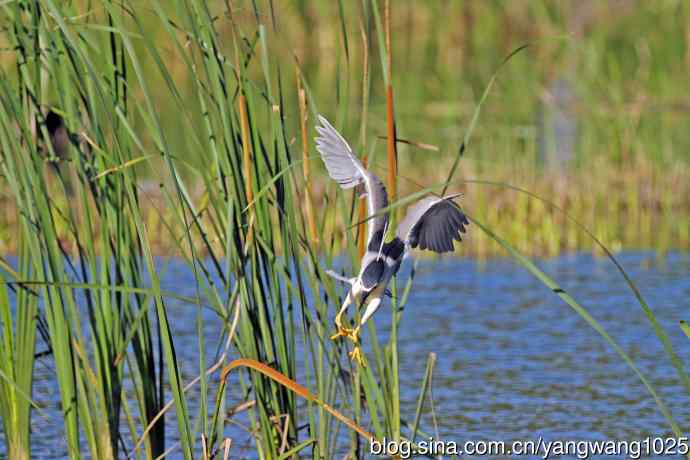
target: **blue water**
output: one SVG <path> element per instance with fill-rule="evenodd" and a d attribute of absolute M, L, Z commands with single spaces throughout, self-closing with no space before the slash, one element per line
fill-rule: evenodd
<path fill-rule="evenodd" d="M 669 436 L 670 428 L 640 380 L 604 340 L 576 312 L 522 268 L 507 259 L 494 259 L 483 263 L 457 258 L 418 261 L 414 285 L 399 329 L 402 407 L 403 417 L 412 421 L 429 352 L 438 355 L 432 389 L 436 427 L 427 401 L 421 425 L 422 430 L 439 438 L 457 441 L 486 439 L 510 441 L 517 439 L 576 440 L 637 440 L 649 436 Z M 537 265 L 553 277 L 595 317 L 630 356 L 657 389 L 682 429 L 690 427 L 690 399 L 636 300 L 617 271 L 607 260 L 584 254 L 539 261 Z M 690 343 L 678 326 L 680 319 L 690 319 L 690 257 L 686 254 L 671 254 L 659 261 L 650 253 L 627 253 L 618 255 L 667 332 L 678 355 L 690 368 Z M 58 413 L 58 395 L 48 358 L 37 363 L 34 398 L 45 406 L 44 417 L 34 415 L 32 430 L 36 458 L 65 458 Z M 196 309 L 174 301 L 168 306 L 178 355 L 186 381 L 198 374 Z M 172 261 L 165 275 L 164 288 L 186 295 L 195 295 L 193 278 L 184 265 Z M 390 309 L 387 302 L 374 317 L 383 341 L 390 327 Z M 206 321 L 205 332 L 209 350 L 216 350 L 220 329 L 218 321 Z M 240 449 L 247 437 L 243 429 L 230 427 L 228 433 Z M 176 438 L 176 424 L 172 414 L 167 416 L 168 442 Z M 253 455 L 250 445 L 244 450 L 235 450 L 232 456 Z M 239 401 L 237 391 L 229 396 L 228 406 Z M 194 393 L 190 394 L 191 413 L 196 413 Z M 408 276 L 411 263 L 407 261 L 401 277 Z"/>
<path fill-rule="evenodd" d="M 439 355 L 434 391 L 440 433 L 447 439 L 526 439 L 541 435 L 548 439 L 633 439 L 669 433 L 669 428 L 639 379 L 613 350 L 579 315 L 525 271 L 506 259 L 489 262 L 481 269 L 474 262 L 449 260 L 439 263 L 422 265 L 414 292 L 410 299 L 411 308 L 402 325 L 404 374 L 414 377 L 423 374 L 419 364 L 431 350 Z M 665 399 L 678 423 L 685 428 L 690 420 L 690 400 L 641 309 L 619 275 L 607 261 L 587 256 L 571 256 L 540 263 L 541 268 L 551 275 L 597 319 L 632 358 Z M 690 269 L 687 256 L 669 256 L 664 265 L 645 268 L 650 256 L 630 254 L 620 257 L 668 333 L 677 352 L 686 363 L 690 363 L 690 343 L 678 326 L 679 320 L 690 317 Z"/>

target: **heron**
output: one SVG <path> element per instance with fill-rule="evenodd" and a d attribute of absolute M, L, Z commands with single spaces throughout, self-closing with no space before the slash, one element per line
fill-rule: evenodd
<path fill-rule="evenodd" d="M 52 110 L 49 110 L 45 118 L 45 122 L 51 144 L 57 159 L 62 160 L 66 159 L 68 155 L 68 148 L 70 144 L 76 137 L 67 130 L 64 120 L 59 114 Z"/>
<path fill-rule="evenodd" d="M 399 270 L 403 260 L 412 248 L 417 248 L 441 253 L 454 251 L 454 240 L 460 242 L 469 222 L 459 205 L 454 200 L 461 194 L 454 194 L 441 197 L 433 195 L 423 198 L 410 207 L 405 217 L 399 224 L 393 237 L 386 241 L 389 228 L 388 196 L 385 186 L 377 176 L 363 166 L 347 142 L 324 116 L 318 115 L 316 145 L 330 177 L 344 189 L 355 189 L 359 196 L 367 198 L 367 221 L 366 250 L 361 259 L 360 270 L 356 277 L 349 278 L 343 277 L 332 271 L 326 271 L 329 275 L 351 286 L 335 318 L 336 333 L 330 338 L 336 340 L 341 337 L 349 338 L 355 344 L 349 358 L 364 366 L 364 359 L 360 345 L 360 329 L 379 308 L 385 296 L 389 293 L 387 286 Z M 359 323 L 353 328 L 343 327 L 342 317 L 353 302 L 360 308 L 366 307 Z"/>

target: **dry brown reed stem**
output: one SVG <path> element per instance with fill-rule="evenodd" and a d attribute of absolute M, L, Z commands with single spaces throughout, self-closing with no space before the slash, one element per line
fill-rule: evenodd
<path fill-rule="evenodd" d="M 172 446 L 162 453 L 162 454 L 155 458 L 155 460 L 162 460 L 178 448 L 180 444 L 179 442 L 175 442 Z"/>
<path fill-rule="evenodd" d="M 230 448 L 232 444 L 232 440 L 230 438 L 226 438 L 224 444 L 224 457 L 223 455 L 224 460 L 228 460 L 229 458 L 229 454 Z"/>
<path fill-rule="evenodd" d="M 245 183 L 245 191 L 247 203 L 251 203 L 253 199 L 252 160 L 251 144 L 249 138 L 249 129 L 245 95 L 240 93 L 238 100 L 238 105 L 240 120 L 243 151 L 243 171 Z M 249 241 L 251 238 L 251 233 L 246 237 Z M 250 207 L 250 213 L 253 213 L 252 209 Z"/>
<path fill-rule="evenodd" d="M 396 143 L 401 143 L 415 147 L 424 150 L 432 151 L 436 152 L 440 151 L 439 147 L 435 145 L 421 142 L 418 142 L 413 140 L 400 138 L 396 137 Z M 378 139 L 386 140 L 388 136 L 377 136 Z"/>
<path fill-rule="evenodd" d="M 368 40 L 365 28 L 361 20 L 359 24 L 362 39 L 363 53 L 362 103 L 361 126 L 361 151 L 366 152 L 366 133 L 368 106 L 369 85 Z M 366 219 L 366 202 L 361 199 L 359 203 L 358 218 L 360 223 L 358 226 L 358 253 L 360 258 L 362 258 L 366 249 L 366 236 L 364 219 Z M 363 152 L 362 161 L 365 168 L 369 165 L 367 155 Z"/>
<path fill-rule="evenodd" d="M 208 460 L 208 453 L 207 448 L 206 437 L 202 432 L 201 437 L 202 450 L 203 460 Z"/>
<path fill-rule="evenodd" d="M 390 24 L 391 20 L 390 9 L 390 0 L 386 0 L 385 4 L 384 21 L 388 66 L 388 78 L 386 91 L 387 113 L 387 151 L 388 173 L 388 191 L 390 195 L 390 201 L 394 202 L 397 195 L 397 154 L 394 112 L 393 97 L 392 74 L 392 58 L 391 37 Z M 395 210 L 391 211 L 391 213 L 394 221 Z"/>
<path fill-rule="evenodd" d="M 389 84 L 386 91 L 387 107 L 387 151 L 388 173 L 388 189 L 390 197 L 388 201 L 394 202 L 397 195 L 397 152 L 395 138 L 395 127 L 393 103 L 393 89 L 391 84 Z M 395 215 L 395 209 L 390 212 Z"/>
<path fill-rule="evenodd" d="M 367 203 L 365 199 L 359 198 L 358 219 L 358 252 L 360 260 L 364 255 L 366 249 L 367 237 L 366 230 L 367 208 Z M 366 169 L 368 165 L 368 159 L 366 154 L 362 158 L 362 164 Z"/>
<path fill-rule="evenodd" d="M 241 358 L 233 361 L 224 367 L 221 376 L 221 385 L 225 384 L 227 377 L 231 371 L 237 368 L 244 367 L 252 369 L 260 373 L 276 382 L 305 399 L 317 404 L 334 417 L 345 425 L 359 434 L 370 442 L 375 439 L 373 435 L 357 424 L 352 420 L 321 400 L 316 396 L 310 393 L 308 389 L 281 373 L 262 363 L 252 359 Z"/>
<path fill-rule="evenodd" d="M 319 241 L 311 193 L 312 187 L 310 171 L 309 150 L 309 146 L 307 130 L 308 115 L 306 94 L 302 84 L 301 76 L 298 68 L 296 68 L 296 78 L 299 104 L 301 133 L 302 141 L 303 172 L 305 184 L 304 197 L 305 195 L 305 210 L 310 240 L 314 246 L 318 245 Z"/>
<path fill-rule="evenodd" d="M 245 184 L 245 189 L 246 201 L 248 204 L 253 202 L 253 182 L 252 171 L 253 157 L 251 147 L 246 99 L 244 91 L 243 79 L 240 70 L 240 65 L 239 52 L 236 52 L 235 58 L 236 72 L 236 76 L 239 88 L 238 107 L 238 112 L 240 120 L 240 126 L 243 155 L 243 172 Z M 246 240 L 248 244 L 252 242 L 253 238 L 253 233 L 250 226 L 247 232 Z M 251 222 L 254 213 L 253 207 L 249 209 L 249 219 Z"/>

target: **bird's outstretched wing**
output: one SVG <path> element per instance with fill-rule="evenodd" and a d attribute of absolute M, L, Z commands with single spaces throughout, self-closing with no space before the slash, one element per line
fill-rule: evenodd
<path fill-rule="evenodd" d="M 388 206 L 387 193 L 384 185 L 375 175 L 366 169 L 354 155 L 349 145 L 330 123 L 324 117 L 319 115 L 320 126 L 315 126 L 319 136 L 315 138 L 317 148 L 320 153 L 330 177 L 345 189 L 363 185 L 367 197 L 368 209 L 368 247 L 372 250 L 378 250 L 382 242 L 388 219 L 388 213 L 376 214 L 382 209 Z"/>
<path fill-rule="evenodd" d="M 460 208 L 453 200 L 458 194 L 441 198 L 432 196 L 423 199 L 411 207 L 403 220 L 398 227 L 397 236 L 412 248 L 428 249 L 440 253 L 453 251 L 453 240 L 462 241 L 460 234 L 466 232 L 465 226 L 469 225 L 469 221 Z"/>

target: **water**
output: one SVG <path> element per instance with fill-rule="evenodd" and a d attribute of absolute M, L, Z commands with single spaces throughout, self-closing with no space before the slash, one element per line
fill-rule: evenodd
<path fill-rule="evenodd" d="M 434 394 L 440 434 L 447 439 L 534 439 L 538 434 L 548 439 L 632 439 L 669 434 L 669 429 L 651 397 L 637 377 L 594 330 L 568 306 L 522 269 L 507 260 L 491 261 L 480 271 L 475 262 L 450 260 L 439 263 L 422 265 L 410 308 L 401 328 L 403 374 L 412 377 L 406 382 L 406 401 L 415 387 L 407 384 L 422 376 L 425 356 L 432 351 L 438 354 Z M 641 309 L 619 275 L 606 261 L 588 256 L 570 256 L 539 264 L 599 320 L 656 386 L 680 424 L 686 427 L 690 416 L 689 398 L 679 384 L 676 374 Z M 690 343 L 678 327 L 678 322 L 690 315 L 690 270 L 687 256 L 670 256 L 662 267 L 642 268 L 649 256 L 629 254 L 620 257 L 671 337 L 672 344 L 685 362 L 690 362 Z"/>
<path fill-rule="evenodd" d="M 437 429 L 427 403 L 420 427 L 427 433 L 458 442 L 483 439 L 511 441 L 516 439 L 577 440 L 637 440 L 649 436 L 667 436 L 671 431 L 648 392 L 633 372 L 581 317 L 528 273 L 508 259 L 495 259 L 481 264 L 472 260 L 448 258 L 418 262 L 414 286 L 399 329 L 402 403 L 403 418 L 412 421 L 428 354 L 434 352 L 438 357 L 433 379 L 433 397 Z M 606 260 L 586 255 L 572 255 L 539 262 L 540 267 L 552 276 L 600 321 L 657 388 L 682 428 L 690 423 L 690 400 L 642 311 L 621 277 Z M 690 364 L 690 343 L 678 326 L 679 320 L 690 318 L 690 257 L 673 253 L 659 263 L 650 253 L 625 253 L 619 257 L 647 299 L 683 361 Z M 37 458 L 65 458 L 58 409 L 58 394 L 52 376 L 50 360 L 42 359 L 37 365 L 34 398 L 46 406 L 46 418 L 34 415 L 34 451 Z M 198 374 L 195 308 L 176 303 L 169 304 L 177 350 L 185 381 Z M 184 266 L 173 262 L 167 271 L 163 288 L 194 296 L 193 279 Z M 386 303 L 374 317 L 382 340 L 389 331 L 390 310 Z M 206 339 L 211 351 L 217 343 L 219 325 L 214 321 L 206 321 Z M 168 415 L 169 440 L 176 438 L 174 416 Z M 248 438 L 240 429 L 230 428 L 227 435 L 241 439 Z M 196 401 L 192 396 L 190 413 L 194 414 Z M 409 261 L 400 276 L 409 274 Z M 238 402 L 236 391 L 228 405 Z M 244 452 L 251 457 L 251 448 Z"/>

